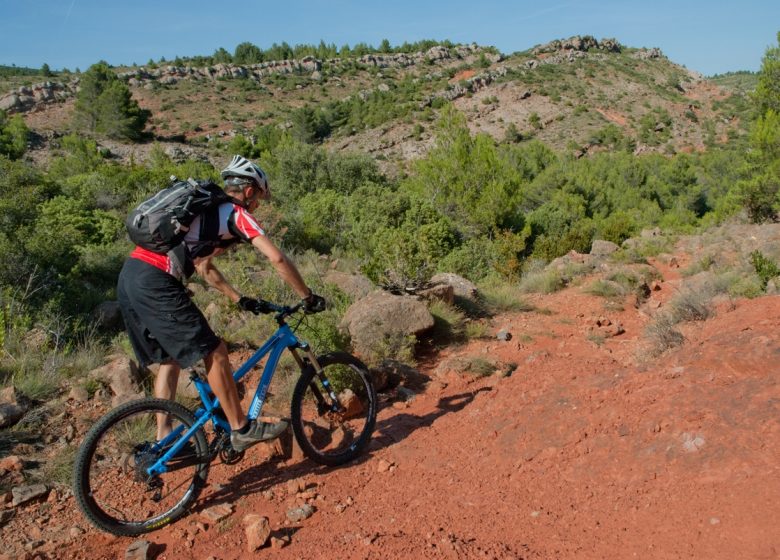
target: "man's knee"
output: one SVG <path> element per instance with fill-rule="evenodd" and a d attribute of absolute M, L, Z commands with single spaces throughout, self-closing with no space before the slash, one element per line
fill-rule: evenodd
<path fill-rule="evenodd" d="M 210 370 L 214 367 L 225 368 L 230 369 L 229 357 L 226 345 L 224 341 L 220 341 L 219 345 L 203 359 L 208 370 Z"/>

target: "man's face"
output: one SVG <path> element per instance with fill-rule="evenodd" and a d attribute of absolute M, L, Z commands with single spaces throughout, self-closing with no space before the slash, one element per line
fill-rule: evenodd
<path fill-rule="evenodd" d="M 244 199 L 248 209 L 252 212 L 257 208 L 261 199 L 268 198 L 262 196 L 262 191 L 256 187 L 254 183 L 249 183 L 244 189 L 245 198 Z"/>

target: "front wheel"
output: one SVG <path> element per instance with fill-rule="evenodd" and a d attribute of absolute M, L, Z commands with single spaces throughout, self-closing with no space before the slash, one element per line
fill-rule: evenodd
<path fill-rule="evenodd" d="M 360 455 L 369 443 L 376 421 L 377 399 L 367 367 L 355 357 L 345 353 L 337 352 L 327 354 L 317 358 L 323 372 L 318 375 L 312 366 L 305 368 L 294 389 L 291 414 L 293 430 L 297 441 L 305 455 L 317 463 L 332 466 L 344 464 Z"/>
<path fill-rule="evenodd" d="M 78 505 L 89 521 L 99 528 L 116 535 L 133 536 L 154 530 L 173 521 L 185 513 L 205 483 L 210 461 L 208 445 L 203 430 L 198 430 L 173 459 L 167 463 L 167 472 L 151 477 L 147 471 L 173 443 L 163 446 L 156 441 L 157 419 L 167 416 L 171 422 L 174 432 L 182 434 L 196 422 L 192 413 L 180 404 L 167 400 L 147 398 L 125 404 L 111 411 L 99 420 L 88 433 L 77 454 L 74 469 L 74 493 Z"/>

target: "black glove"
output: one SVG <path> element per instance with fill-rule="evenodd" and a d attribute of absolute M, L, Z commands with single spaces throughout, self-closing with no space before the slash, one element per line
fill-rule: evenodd
<path fill-rule="evenodd" d="M 309 296 L 303 299 L 303 309 L 306 314 L 314 314 L 326 310 L 326 301 L 322 296 L 317 295 L 312 292 Z"/>
<path fill-rule="evenodd" d="M 249 311 L 257 315 L 260 314 L 266 314 L 272 312 L 273 310 L 267 301 L 242 296 L 237 303 L 237 304 L 242 310 Z"/>

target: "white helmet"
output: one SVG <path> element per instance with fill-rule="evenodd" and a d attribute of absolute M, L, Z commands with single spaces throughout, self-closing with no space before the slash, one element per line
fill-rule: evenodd
<path fill-rule="evenodd" d="M 260 192 L 262 198 L 267 198 L 270 194 L 270 190 L 266 173 L 258 166 L 240 155 L 235 155 L 228 166 L 221 171 L 221 177 L 226 180 L 231 177 L 240 178 L 245 178 L 253 181 Z"/>

